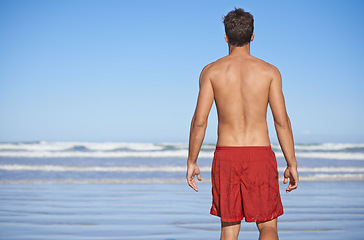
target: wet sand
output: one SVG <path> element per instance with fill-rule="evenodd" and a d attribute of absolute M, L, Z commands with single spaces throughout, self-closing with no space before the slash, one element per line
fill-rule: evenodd
<path fill-rule="evenodd" d="M 6 240 L 51 239 L 91 240 L 96 239 L 145 239 L 154 240 L 195 239 L 202 240 L 219 239 L 220 222 L 218 217 L 211 216 L 209 212 L 211 201 L 210 183 L 200 183 L 199 187 L 200 191 L 196 193 L 185 184 L 0 184 L 0 239 Z M 335 181 L 323 182 L 301 182 L 298 190 L 287 195 L 284 191 L 284 186 L 280 185 L 285 212 L 279 219 L 278 227 L 280 239 L 306 239 L 364 239 L 364 181 Z M 258 233 L 254 223 L 243 223 L 241 228 L 240 239 L 258 239 Z"/>

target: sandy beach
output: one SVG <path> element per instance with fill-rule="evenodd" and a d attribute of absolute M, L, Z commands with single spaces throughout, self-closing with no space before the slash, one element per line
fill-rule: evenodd
<path fill-rule="evenodd" d="M 219 218 L 209 215 L 211 196 L 209 183 L 200 183 L 199 188 L 199 193 L 195 193 L 185 184 L 0 184 L 0 238 L 4 240 L 47 239 L 72 239 L 77 240 L 90 239 L 147 239 L 151 240 L 194 239 L 204 240 L 211 239 L 219 239 Z M 280 239 L 363 239 L 364 233 L 364 181 L 327 181 L 319 182 L 301 182 L 298 190 L 287 195 L 284 191 L 284 185 L 280 186 L 285 213 L 279 220 L 279 233 Z M 242 223 L 240 239 L 257 239 L 258 233 L 254 223 Z"/>

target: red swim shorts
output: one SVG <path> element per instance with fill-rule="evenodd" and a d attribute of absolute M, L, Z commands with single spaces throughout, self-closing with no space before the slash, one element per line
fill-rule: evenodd
<path fill-rule="evenodd" d="M 279 189 L 277 165 L 275 155 L 270 146 L 234 147 L 221 147 L 217 146 L 214 155 L 211 174 L 212 186 L 212 195 L 213 199 L 210 214 L 221 217 L 221 222 L 231 222 L 240 221 L 245 218 L 245 222 L 252 222 L 269 221 L 283 214 L 283 207 L 281 201 Z"/>

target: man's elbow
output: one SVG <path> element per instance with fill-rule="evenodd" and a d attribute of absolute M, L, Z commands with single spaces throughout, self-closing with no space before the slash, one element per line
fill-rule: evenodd
<path fill-rule="evenodd" d="M 275 119 L 274 122 L 276 128 L 285 129 L 289 129 L 290 127 L 290 120 L 288 116 L 286 118 L 282 119 Z"/>
<path fill-rule="evenodd" d="M 195 119 L 193 123 L 193 127 L 202 128 L 206 127 L 207 125 L 207 120 L 199 119 Z"/>

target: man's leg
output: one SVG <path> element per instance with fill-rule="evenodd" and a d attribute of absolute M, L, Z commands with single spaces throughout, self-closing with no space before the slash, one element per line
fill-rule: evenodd
<path fill-rule="evenodd" d="M 241 221 L 237 221 L 239 222 L 221 222 L 221 240 L 237 240 L 238 238 L 239 233 L 241 224 Z"/>
<path fill-rule="evenodd" d="M 277 218 L 274 219 L 269 221 L 261 222 L 257 222 L 256 224 L 260 233 L 260 235 L 259 240 L 278 240 L 277 223 Z"/>

